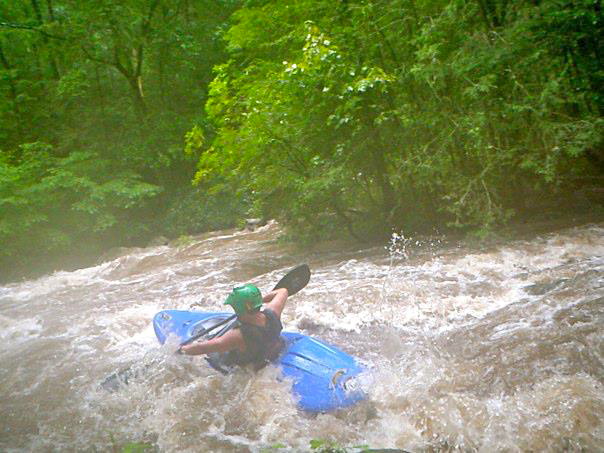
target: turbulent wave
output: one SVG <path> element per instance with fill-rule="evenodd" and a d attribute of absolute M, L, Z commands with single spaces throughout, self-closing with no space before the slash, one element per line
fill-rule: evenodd
<path fill-rule="evenodd" d="M 534 451 L 599 450 L 604 443 L 604 357 L 604 226 L 590 225 L 519 241 L 510 241 L 481 248 L 441 241 L 421 242 L 395 235 L 390 245 L 364 250 L 347 249 L 302 253 L 278 242 L 279 226 L 272 223 L 255 232 L 226 231 L 201 237 L 186 245 L 135 250 L 93 267 L 0 287 L 1 367 L 0 381 L 4 419 L 0 431 L 0 448 L 5 451 L 104 450 L 131 442 L 148 442 L 162 451 L 259 451 L 278 442 L 295 451 L 307 448 L 311 439 L 328 438 L 343 444 L 422 450 Z M 314 271 L 309 286 L 289 301 L 283 317 L 286 329 L 302 331 L 335 344 L 359 358 L 370 370 L 358 383 L 371 397 L 351 410 L 311 417 L 298 411 L 287 381 L 279 380 L 279 369 L 271 366 L 256 374 L 243 371 L 225 378 L 205 366 L 202 358 L 175 357 L 169 345 L 159 348 L 150 324 L 153 314 L 164 308 L 222 310 L 224 297 L 234 284 L 251 281 L 268 290 L 290 266 L 306 260 Z M 108 374 L 134 364 L 142 370 L 128 386 L 115 393 L 106 393 L 98 385 Z"/>

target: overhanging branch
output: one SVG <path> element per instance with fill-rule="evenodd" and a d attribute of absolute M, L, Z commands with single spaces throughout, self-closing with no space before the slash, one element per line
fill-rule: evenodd
<path fill-rule="evenodd" d="M 21 24 L 2 22 L 0 22 L 0 27 L 7 28 L 23 30 L 36 32 L 48 38 L 62 40 L 67 40 L 67 38 L 51 34 L 43 30 L 36 26 L 32 26 Z"/>

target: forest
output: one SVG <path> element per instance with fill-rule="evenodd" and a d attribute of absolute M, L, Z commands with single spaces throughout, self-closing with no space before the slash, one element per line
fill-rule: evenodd
<path fill-rule="evenodd" d="M 604 34 L 601 0 L 0 0 L 0 281 L 93 263 L 110 247 L 143 246 L 156 237 L 176 238 L 239 225 L 244 217 L 277 218 L 290 240 L 305 244 L 338 237 L 366 243 L 382 240 L 394 231 L 416 234 L 452 231 L 482 235 L 510 222 L 578 211 L 604 212 Z"/>

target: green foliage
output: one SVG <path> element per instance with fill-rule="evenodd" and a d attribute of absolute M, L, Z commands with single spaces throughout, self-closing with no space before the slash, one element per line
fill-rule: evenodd
<path fill-rule="evenodd" d="M 351 453 L 355 452 L 360 453 L 375 451 L 381 451 L 379 450 L 373 450 L 369 447 L 365 445 L 354 446 L 352 447 L 345 447 L 333 441 L 324 439 L 313 439 L 310 443 L 310 447 L 312 451 L 316 451 L 318 453 Z"/>
<path fill-rule="evenodd" d="M 392 228 L 415 231 L 439 225 L 483 231 L 539 208 L 545 199 L 568 196 L 579 188 L 602 184 L 603 151 L 602 102 L 602 26 L 597 3 L 590 1 L 521 3 L 473 1 L 410 2 L 400 0 L 336 2 L 316 0 L 278 1 L 254 2 L 236 12 L 233 25 L 225 35 L 231 60 L 217 67 L 205 109 L 216 127 L 216 136 L 201 155 L 196 180 L 244 188 L 265 216 L 274 216 L 285 222 L 293 236 L 310 239 L 347 232 L 360 241 L 388 233 Z"/>
<path fill-rule="evenodd" d="M 211 216 L 200 207 L 208 204 L 208 195 L 201 188 L 193 189 L 190 184 L 204 135 L 210 132 L 201 111 L 213 65 L 223 60 L 223 47 L 219 38 L 236 1 L 176 2 L 162 0 L 92 1 L 54 0 L 50 2 L 18 1 L 0 2 L 0 180 L 0 273 L 4 278 L 89 261 L 104 248 L 120 245 L 144 244 L 153 234 L 178 235 L 236 222 L 234 218 L 223 220 L 228 214 Z M 184 136 L 196 124 L 194 132 Z"/>
<path fill-rule="evenodd" d="M 185 134 L 185 153 L 192 155 L 202 148 L 205 140 L 204 134 L 202 128 L 196 125 L 190 131 Z"/>
<path fill-rule="evenodd" d="M 19 158 L 10 161 L 6 158 L 0 161 L 0 206 L 2 213 L 0 221 L 0 242 L 4 245 L 0 251 L 0 263 L 7 266 L 11 263 L 19 265 L 27 265 L 28 256 L 44 258 L 73 247 L 82 247 L 77 243 L 83 237 L 92 237 L 110 234 L 119 235 L 126 239 L 137 232 L 124 228 L 134 208 L 139 209 L 160 192 L 160 187 L 140 181 L 140 176 L 124 171 L 115 171 L 111 161 L 102 159 L 93 153 L 84 151 L 74 152 L 65 157 L 54 156 L 52 145 L 37 142 L 19 147 Z"/>
<path fill-rule="evenodd" d="M 124 445 L 121 450 L 121 453 L 143 453 L 148 451 L 153 450 L 153 446 L 143 443 L 131 443 Z"/>
<path fill-rule="evenodd" d="M 308 242 L 343 234 L 364 241 L 383 237 L 394 229 L 410 232 L 442 227 L 472 230 L 484 235 L 498 225 L 548 206 L 573 208 L 573 194 L 603 187 L 604 32 L 600 2 L 591 0 L 520 2 L 473 0 L 357 0 L 342 2 L 323 0 L 287 0 L 172 2 L 165 0 L 58 0 L 48 1 L 0 1 L 0 227 L 2 266 L 23 270 L 43 261 L 49 269 L 61 263 L 61 256 L 76 253 L 86 255 L 109 246 L 144 244 L 153 233 L 174 237 L 235 225 L 244 214 L 277 218 L 287 226 L 290 237 Z"/>
<path fill-rule="evenodd" d="M 319 439 L 313 439 L 310 443 L 311 450 L 315 451 L 319 453 L 346 453 L 347 449 L 338 445 L 335 443 L 327 440 Z"/>
<path fill-rule="evenodd" d="M 173 203 L 166 213 L 166 224 L 165 231 L 169 236 L 176 237 L 187 234 L 197 234 L 205 231 L 222 229 L 235 226 L 237 220 L 242 218 L 247 212 L 245 198 L 225 190 L 208 193 L 205 189 L 197 188 L 193 190 L 183 190 L 182 197 Z"/>

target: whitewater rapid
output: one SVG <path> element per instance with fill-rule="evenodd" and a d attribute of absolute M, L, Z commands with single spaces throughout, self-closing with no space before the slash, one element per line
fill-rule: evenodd
<path fill-rule="evenodd" d="M 280 443 L 288 451 L 308 450 L 311 439 L 329 439 L 346 446 L 363 445 L 419 451 L 603 451 L 604 439 L 604 225 L 593 224 L 514 241 L 499 242 L 480 247 L 441 240 L 415 240 L 394 234 L 390 243 L 367 249 L 331 246 L 329 250 L 300 251 L 279 241 L 280 226 L 272 223 L 256 231 L 226 231 L 200 236 L 187 245 L 134 249 L 120 257 L 86 269 L 57 273 L 34 280 L 0 286 L 0 394 L 3 419 L 0 429 L 0 451 L 103 451 L 135 442 L 148 443 L 160 451 L 259 451 Z M 287 382 L 280 380 L 278 367 L 269 367 L 256 374 L 244 370 L 226 378 L 206 366 L 202 358 L 179 357 L 157 344 L 150 319 L 162 309 L 224 310 L 223 300 L 234 285 L 250 281 L 268 290 L 289 268 L 306 261 L 314 272 L 308 287 L 290 299 L 283 315 L 285 330 L 302 332 L 327 341 L 357 357 L 370 370 L 362 383 L 370 398 L 352 409 L 310 417 L 297 409 Z M 139 379 L 114 394 L 102 390 L 98 384 L 115 370 L 154 363 Z"/>

